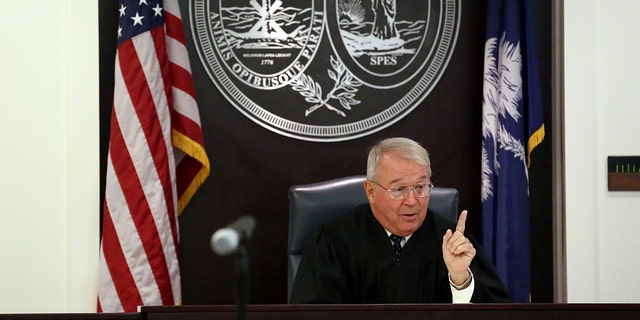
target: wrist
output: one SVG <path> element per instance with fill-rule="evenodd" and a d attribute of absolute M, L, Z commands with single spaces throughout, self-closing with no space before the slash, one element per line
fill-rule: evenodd
<path fill-rule="evenodd" d="M 453 282 L 450 272 L 448 275 L 450 285 L 457 290 L 462 290 L 468 288 L 473 278 L 472 272 L 471 272 L 470 268 L 467 268 L 467 276 L 465 280 L 460 284 L 459 285 Z M 462 278 L 460 277 L 455 277 L 458 278 Z"/>

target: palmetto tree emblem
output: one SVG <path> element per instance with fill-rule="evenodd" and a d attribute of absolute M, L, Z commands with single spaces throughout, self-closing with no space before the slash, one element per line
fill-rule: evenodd
<path fill-rule="evenodd" d="M 489 154 L 486 143 L 493 143 L 493 150 L 504 150 L 512 153 L 513 157 L 523 162 L 523 167 L 528 180 L 528 173 L 526 169 L 526 153 L 523 142 L 516 138 L 505 128 L 504 121 L 509 120 L 517 122 L 522 121 L 522 116 L 517 107 L 522 103 L 523 95 L 521 71 L 522 65 L 522 58 L 520 50 L 520 43 L 511 43 L 505 40 L 505 34 L 502 34 L 499 44 L 497 38 L 489 38 L 485 45 L 485 55 L 486 59 L 484 73 L 483 122 L 482 169 L 482 187 L 481 196 L 483 202 L 493 195 L 493 187 L 491 177 L 494 169 L 497 176 L 499 174 L 500 164 L 496 152 L 492 152 L 493 159 L 489 159 Z"/>

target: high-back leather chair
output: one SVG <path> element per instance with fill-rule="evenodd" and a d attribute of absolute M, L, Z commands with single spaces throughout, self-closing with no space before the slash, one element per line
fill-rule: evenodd
<path fill-rule="evenodd" d="M 288 288 L 287 297 L 288 301 L 304 248 L 316 228 L 332 219 L 349 212 L 358 205 L 368 203 L 363 184 L 366 176 L 361 175 L 340 178 L 311 184 L 291 186 L 289 190 L 288 271 Z M 429 209 L 453 222 L 457 221 L 459 196 L 457 189 L 434 187 L 430 196 Z"/>

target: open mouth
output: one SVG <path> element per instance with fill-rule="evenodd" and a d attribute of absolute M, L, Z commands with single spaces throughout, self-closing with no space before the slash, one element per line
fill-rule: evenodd
<path fill-rule="evenodd" d="M 401 216 L 399 217 L 401 217 L 405 219 L 413 219 L 417 217 L 419 215 L 416 213 L 403 213 L 399 215 Z"/>

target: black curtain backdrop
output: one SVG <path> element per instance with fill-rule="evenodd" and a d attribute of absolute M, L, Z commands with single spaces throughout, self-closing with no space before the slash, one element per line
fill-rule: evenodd
<path fill-rule="evenodd" d="M 189 29 L 187 0 L 181 3 L 205 139 L 205 145 L 211 164 L 211 173 L 180 217 L 180 259 L 182 278 L 183 304 L 234 304 L 234 266 L 232 257 L 221 257 L 212 253 L 208 242 L 212 233 L 243 215 L 254 215 L 258 224 L 248 247 L 251 269 L 249 304 L 286 304 L 288 207 L 287 192 L 290 185 L 310 183 L 349 175 L 364 174 L 366 170 L 366 154 L 369 146 L 381 139 L 394 136 L 405 136 L 419 141 L 430 152 L 435 185 L 457 188 L 460 192 L 460 208 L 469 210 L 468 229 L 481 240 L 480 169 L 482 102 L 482 82 L 486 5 L 485 1 L 462 1 L 461 25 L 454 53 L 441 79 L 425 100 L 407 116 L 384 130 L 355 140 L 327 143 L 301 141 L 274 133 L 249 120 L 226 101 L 208 77 L 197 55 Z M 532 302 L 553 302 L 551 171 L 551 39 L 551 0 L 535 1 L 535 18 L 539 33 L 538 46 L 543 71 L 546 137 L 541 146 L 534 152 L 530 176 L 532 212 Z M 104 193 L 104 181 L 113 94 L 113 76 L 118 10 L 118 1 L 100 1 L 100 57 L 101 199 Z"/>

